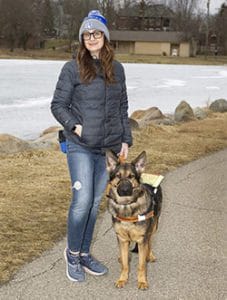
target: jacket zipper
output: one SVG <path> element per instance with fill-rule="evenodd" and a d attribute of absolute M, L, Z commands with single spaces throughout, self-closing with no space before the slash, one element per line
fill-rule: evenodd
<path fill-rule="evenodd" d="M 104 78 L 104 92 L 105 90 L 104 97 L 105 104 L 104 111 L 104 135 L 103 144 L 102 142 L 103 146 L 105 146 L 106 132 L 106 117 L 107 113 L 106 111 L 107 105 L 106 101 L 107 103 L 106 94 L 106 82 Z"/>

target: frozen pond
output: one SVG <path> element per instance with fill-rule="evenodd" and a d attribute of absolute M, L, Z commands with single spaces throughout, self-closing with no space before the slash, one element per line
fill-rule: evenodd
<path fill-rule="evenodd" d="M 178 65 L 144 64 L 124 64 L 126 75 L 129 100 L 129 114 L 138 109 L 143 109 L 155 106 L 159 107 L 163 113 L 172 112 L 181 100 L 186 100 L 193 107 L 199 106 L 201 107 L 214 100 L 219 98 L 223 98 L 227 99 L 227 66 L 200 66 Z M 0 60 L 0 133 L 8 133 L 25 139 L 36 138 L 42 130 L 56 123 L 50 112 L 50 103 L 59 73 L 65 61 L 19 60 Z"/>

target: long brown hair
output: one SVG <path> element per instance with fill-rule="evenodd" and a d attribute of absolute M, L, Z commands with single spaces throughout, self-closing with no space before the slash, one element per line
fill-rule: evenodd
<path fill-rule="evenodd" d="M 89 83 L 95 78 L 98 71 L 95 66 L 93 60 L 93 59 L 90 54 L 90 53 L 85 46 L 83 40 L 79 47 L 77 55 L 77 61 L 79 66 L 80 74 L 80 78 L 82 82 Z M 100 52 L 99 58 L 101 63 L 101 71 L 102 71 L 106 81 L 108 84 L 113 83 L 115 82 L 114 77 L 113 63 L 114 55 L 114 51 L 108 40 L 104 37 L 104 44 Z"/>

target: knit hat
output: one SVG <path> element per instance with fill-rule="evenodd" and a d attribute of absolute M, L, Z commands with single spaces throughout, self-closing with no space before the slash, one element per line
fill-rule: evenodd
<path fill-rule="evenodd" d="M 107 21 L 104 16 L 103 17 L 99 11 L 100 10 L 94 10 L 90 11 L 87 17 L 85 17 L 81 25 L 79 32 L 79 41 L 82 42 L 82 34 L 86 31 L 92 30 L 93 29 L 98 30 L 103 32 L 108 41 L 110 41 L 109 32 L 109 31 L 106 25 L 107 25 Z"/>

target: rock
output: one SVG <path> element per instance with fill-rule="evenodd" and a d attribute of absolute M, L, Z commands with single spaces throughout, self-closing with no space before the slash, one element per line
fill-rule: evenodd
<path fill-rule="evenodd" d="M 164 116 L 160 110 L 156 107 L 152 107 L 146 110 L 138 110 L 132 113 L 131 118 L 138 120 L 146 119 L 150 119 L 151 120 L 164 118 Z"/>
<path fill-rule="evenodd" d="M 131 118 L 135 120 L 138 120 L 142 118 L 145 114 L 147 110 L 137 110 L 133 112 L 130 117 Z"/>
<path fill-rule="evenodd" d="M 192 109 L 190 105 L 185 101 L 181 101 L 181 103 L 176 107 L 174 115 L 174 118 L 176 122 L 184 122 L 189 121 L 194 119 L 194 114 Z"/>
<path fill-rule="evenodd" d="M 160 119 L 164 118 L 164 116 L 160 110 L 156 107 L 152 107 L 148 109 L 143 118 L 145 120 L 149 120 L 147 121 L 151 120 Z"/>
<path fill-rule="evenodd" d="M 0 154 L 9 154 L 23 151 L 27 150 L 31 148 L 29 143 L 25 141 L 11 135 L 7 134 L 0 134 Z"/>
<path fill-rule="evenodd" d="M 58 137 L 58 130 L 56 131 L 50 132 L 43 135 L 37 139 L 29 142 L 31 148 L 36 149 L 42 149 L 51 148 L 55 149 L 59 148 Z"/>
<path fill-rule="evenodd" d="M 208 116 L 207 112 L 203 109 L 199 107 L 197 107 L 193 110 L 194 114 L 194 115 L 196 118 L 201 120 L 206 118 Z"/>
<path fill-rule="evenodd" d="M 214 101 L 214 103 L 213 101 L 209 107 L 212 111 L 217 112 L 222 112 L 220 113 L 227 112 L 227 100 L 223 99 L 218 99 Z"/>
<path fill-rule="evenodd" d="M 130 118 L 134 119 L 138 122 L 138 126 L 141 127 L 142 127 L 146 126 L 150 124 L 161 125 L 173 125 L 177 123 L 174 120 L 173 115 L 169 115 L 167 116 L 163 115 L 159 108 L 155 107 L 152 107 L 146 110 L 138 110 L 132 113 L 132 114 Z"/>
<path fill-rule="evenodd" d="M 176 122 L 171 118 L 165 118 L 163 119 L 159 119 L 152 121 L 153 124 L 160 125 L 172 126 L 176 124 Z"/>
<path fill-rule="evenodd" d="M 165 117 L 160 110 L 156 107 L 150 107 L 145 113 L 142 118 L 138 120 L 139 126 L 141 127 L 146 126 L 152 123 L 154 123 L 154 121 L 158 122 L 158 120 L 161 120 L 165 118 Z"/>
<path fill-rule="evenodd" d="M 57 132 L 61 129 L 63 128 L 59 126 L 52 126 L 48 128 L 43 131 L 40 135 L 41 138 L 43 135 L 49 134 L 47 133 Z"/>
<path fill-rule="evenodd" d="M 139 126 L 138 122 L 130 117 L 129 120 L 130 125 L 131 129 L 131 130 L 135 130 L 139 128 Z"/>

